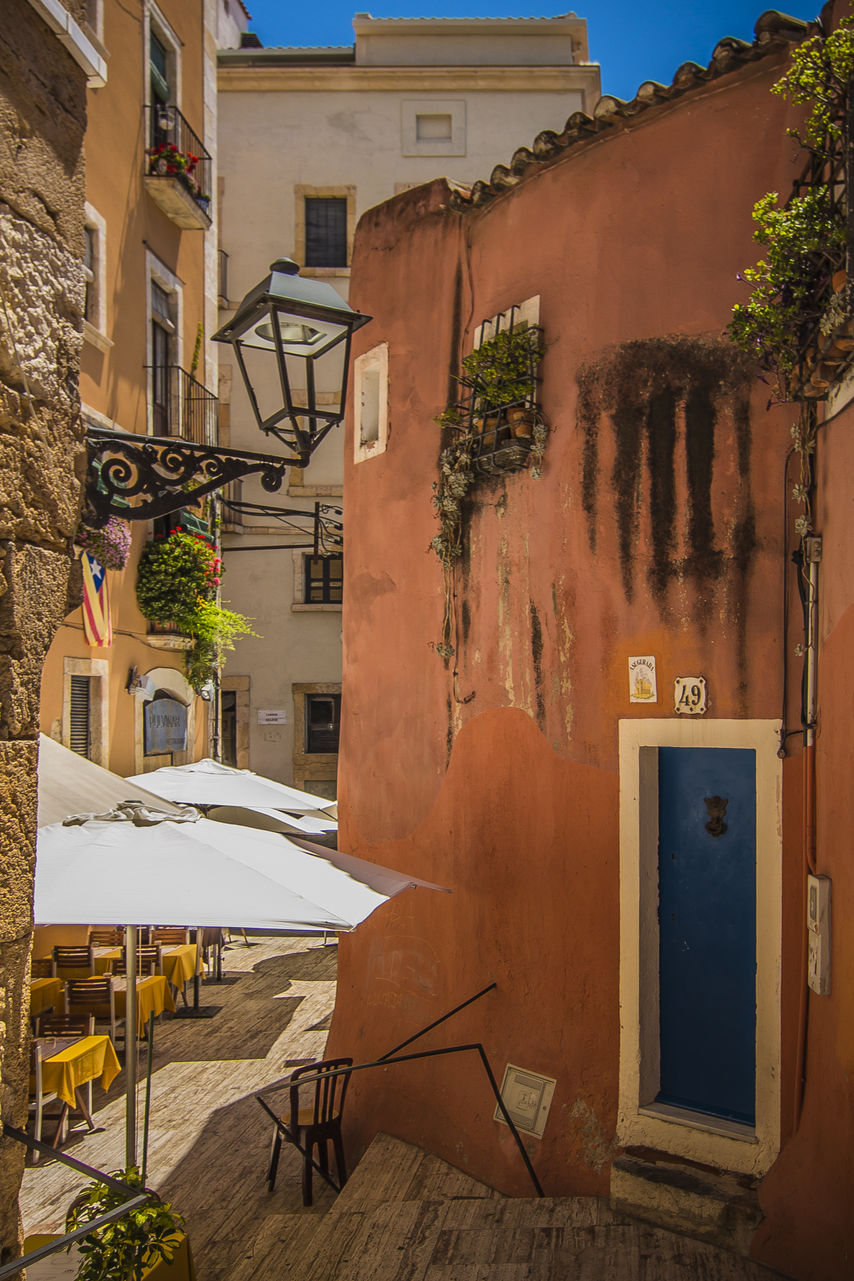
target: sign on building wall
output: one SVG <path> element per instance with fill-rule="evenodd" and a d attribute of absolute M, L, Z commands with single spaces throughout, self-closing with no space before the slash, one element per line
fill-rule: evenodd
<path fill-rule="evenodd" d="M 656 660 L 654 656 L 635 656 L 628 659 L 629 669 L 630 703 L 657 703 Z"/>
<path fill-rule="evenodd" d="M 147 755 L 176 751 L 185 751 L 187 747 L 187 707 L 175 699 L 167 698 L 158 698 L 147 704 L 144 709 L 144 750 Z"/>
<path fill-rule="evenodd" d="M 674 697 L 675 713 L 682 715 L 703 715 L 706 710 L 706 685 L 705 678 L 694 676 L 683 676 L 675 678 Z"/>
<path fill-rule="evenodd" d="M 285 710 L 279 709 L 259 709 L 257 713 L 257 721 L 259 725 L 266 725 L 285 724 L 287 719 Z"/>

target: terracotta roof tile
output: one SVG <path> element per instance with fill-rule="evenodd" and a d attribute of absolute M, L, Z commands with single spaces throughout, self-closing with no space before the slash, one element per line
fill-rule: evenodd
<path fill-rule="evenodd" d="M 579 110 L 570 116 L 561 132 L 545 130 L 536 136 L 530 147 L 522 146 L 515 151 L 509 165 L 496 164 L 488 180 L 478 180 L 468 190 L 457 186 L 450 198 L 450 207 L 459 212 L 484 206 L 506 191 L 522 182 L 540 165 L 547 164 L 593 137 L 608 133 L 621 120 L 634 117 L 656 106 L 676 99 L 748 63 L 757 61 L 789 45 L 800 42 L 809 31 L 811 24 L 770 9 L 761 15 L 755 25 L 755 40 L 751 43 L 727 36 L 718 42 L 707 67 L 688 61 L 676 70 L 670 86 L 647 80 L 640 85 L 634 98 L 627 101 L 608 95 L 601 96 L 594 109 L 592 118 Z"/>

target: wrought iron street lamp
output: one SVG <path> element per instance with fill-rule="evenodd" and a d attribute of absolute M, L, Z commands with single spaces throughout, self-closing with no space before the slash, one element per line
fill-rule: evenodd
<path fill-rule="evenodd" d="M 272 263 L 269 275 L 246 295 L 233 317 L 212 338 L 232 345 L 259 429 L 275 436 L 294 454 L 299 466 L 305 466 L 324 437 L 344 416 L 351 334 L 372 318 L 353 310 L 331 286 L 320 280 L 299 277 L 297 264 L 285 257 Z M 273 372 L 270 356 L 276 358 Z"/>

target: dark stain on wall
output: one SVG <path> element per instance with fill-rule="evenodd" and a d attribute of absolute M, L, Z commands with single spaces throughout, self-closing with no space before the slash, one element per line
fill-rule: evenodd
<path fill-rule="evenodd" d="M 535 680 L 537 715 L 538 724 L 543 728 L 545 721 L 545 703 L 543 669 L 543 641 L 542 628 L 537 609 L 533 602 L 529 602 L 529 606 L 531 630 L 531 647 L 533 667 Z"/>
<path fill-rule="evenodd" d="M 470 633 L 471 625 L 471 608 L 468 598 L 464 597 L 461 604 L 460 613 L 463 642 L 467 641 Z"/>
<path fill-rule="evenodd" d="M 631 601 L 635 588 L 642 516 L 648 519 L 651 543 L 647 573 L 652 591 L 663 608 L 670 580 L 688 575 L 707 584 L 721 574 L 724 554 L 723 538 L 742 580 L 747 573 L 755 546 L 754 518 L 750 490 L 750 432 L 749 395 L 753 375 L 749 362 L 726 341 L 702 338 L 668 337 L 631 342 L 607 351 L 579 371 L 577 421 L 583 435 L 581 489 L 590 549 L 596 552 L 597 529 L 606 500 L 613 505 L 623 588 L 626 599 Z M 732 532 L 715 529 L 713 497 L 719 422 L 724 411 L 734 425 L 739 479 L 736 521 Z M 604 422 L 611 424 L 616 452 L 610 476 L 604 476 L 598 459 Z M 677 462 L 680 435 L 684 437 L 684 481 L 687 491 L 687 511 L 679 513 Z M 675 554 L 680 531 L 686 554 L 681 559 Z M 644 458 L 647 475 L 646 499 L 642 482 Z"/>
<path fill-rule="evenodd" d="M 453 703 L 450 691 L 446 697 L 447 728 L 446 735 L 446 769 L 448 768 L 452 752 L 454 739 L 453 716 Z"/>

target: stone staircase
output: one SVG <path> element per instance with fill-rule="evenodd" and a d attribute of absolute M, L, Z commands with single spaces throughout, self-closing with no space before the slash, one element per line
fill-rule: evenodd
<path fill-rule="evenodd" d="M 710 1244 L 655 1227 L 612 1209 L 606 1198 L 507 1198 L 415 1146 L 381 1134 L 375 1139 L 350 1179 L 327 1213 L 271 1213 L 252 1225 L 252 1240 L 247 1233 L 244 1257 L 230 1273 L 230 1281 L 455 1281 L 671 1281 L 671 1277 L 709 1281 L 762 1281 L 778 1274 Z"/>

